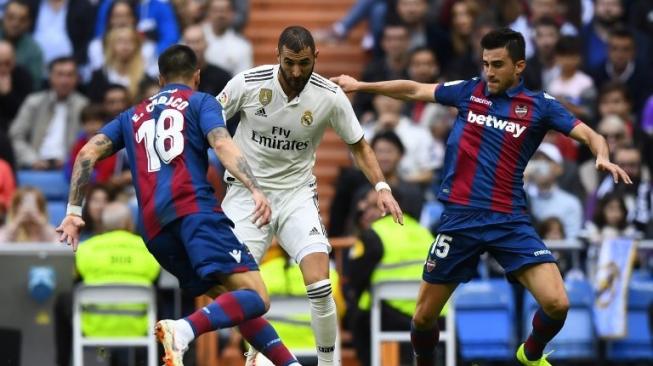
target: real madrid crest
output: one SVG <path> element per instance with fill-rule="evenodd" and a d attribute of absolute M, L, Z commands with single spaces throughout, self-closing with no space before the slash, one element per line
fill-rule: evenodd
<path fill-rule="evenodd" d="M 525 116 L 528 112 L 528 108 L 526 105 L 520 104 L 516 106 L 514 111 L 517 116 L 521 118 Z"/>
<path fill-rule="evenodd" d="M 259 102 L 264 106 L 268 105 L 271 101 L 272 97 L 272 89 L 262 88 L 259 93 Z"/>
<path fill-rule="evenodd" d="M 305 111 L 302 116 L 301 119 L 301 123 L 302 125 L 307 127 L 311 125 L 313 121 L 312 111 Z"/>

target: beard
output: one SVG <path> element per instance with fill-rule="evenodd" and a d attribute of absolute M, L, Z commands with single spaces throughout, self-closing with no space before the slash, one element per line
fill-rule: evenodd
<path fill-rule="evenodd" d="M 292 90 L 298 94 L 300 93 L 308 82 L 312 74 L 314 69 L 314 65 L 313 65 L 309 74 L 305 77 L 294 78 L 287 74 L 281 66 L 279 69 L 282 77 L 286 83 Z"/>
<path fill-rule="evenodd" d="M 606 28 L 611 28 L 618 24 L 620 22 L 620 18 L 619 17 L 607 18 L 596 17 L 596 22 L 600 25 Z"/>

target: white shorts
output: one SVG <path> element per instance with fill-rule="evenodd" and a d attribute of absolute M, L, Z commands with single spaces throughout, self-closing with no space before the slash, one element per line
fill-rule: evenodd
<path fill-rule="evenodd" d="M 307 255 L 313 253 L 329 253 L 331 248 L 326 236 L 326 231 L 320 219 L 316 182 L 307 184 L 290 190 L 264 190 L 271 205 L 272 215 L 270 223 L 259 229 L 251 220 L 254 209 L 254 204 L 250 190 L 240 185 L 229 185 L 222 206 L 225 213 L 235 224 L 235 233 L 240 240 L 245 243 L 258 263 L 262 260 L 275 234 L 283 250 L 298 263 Z"/>

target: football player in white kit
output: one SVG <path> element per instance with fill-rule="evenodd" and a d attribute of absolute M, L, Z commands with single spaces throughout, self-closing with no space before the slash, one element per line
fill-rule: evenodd
<path fill-rule="evenodd" d="M 333 128 L 349 146 L 356 163 L 379 193 L 378 204 L 383 211 L 393 215 L 395 222 L 403 223 L 402 212 L 382 174 L 373 151 L 363 137 L 363 131 L 347 97 L 337 85 L 313 72 L 317 53 L 311 33 L 301 26 L 292 26 L 285 29 L 279 37 L 277 55 L 279 64 L 261 66 L 236 74 L 217 97 L 228 118 L 240 113 L 240 123 L 233 139 L 243 152 L 255 176 L 271 202 L 272 218 L 269 225 L 259 228 L 250 218 L 254 203 L 248 190 L 226 171 L 225 179 L 229 187 L 222 206 L 228 217 L 235 222 L 235 233 L 249 248 L 255 259 L 260 262 L 275 235 L 283 249 L 300 265 L 311 308 L 311 324 L 316 341 L 319 366 L 340 364 L 340 360 L 334 360 L 337 320 L 329 276 L 329 253 L 331 248 L 319 215 L 316 181 L 312 173 L 318 145 L 327 126 Z M 248 354 L 248 366 L 256 358 L 255 351 Z"/>

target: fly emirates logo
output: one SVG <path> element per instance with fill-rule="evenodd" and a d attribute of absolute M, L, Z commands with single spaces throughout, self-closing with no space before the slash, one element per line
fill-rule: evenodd
<path fill-rule="evenodd" d="M 518 123 L 504 120 L 498 119 L 494 116 L 490 115 L 477 114 L 470 110 L 469 109 L 467 118 L 467 122 L 474 124 L 484 125 L 490 127 L 511 133 L 513 137 L 517 138 L 526 130 L 526 126 L 522 126 Z"/>

